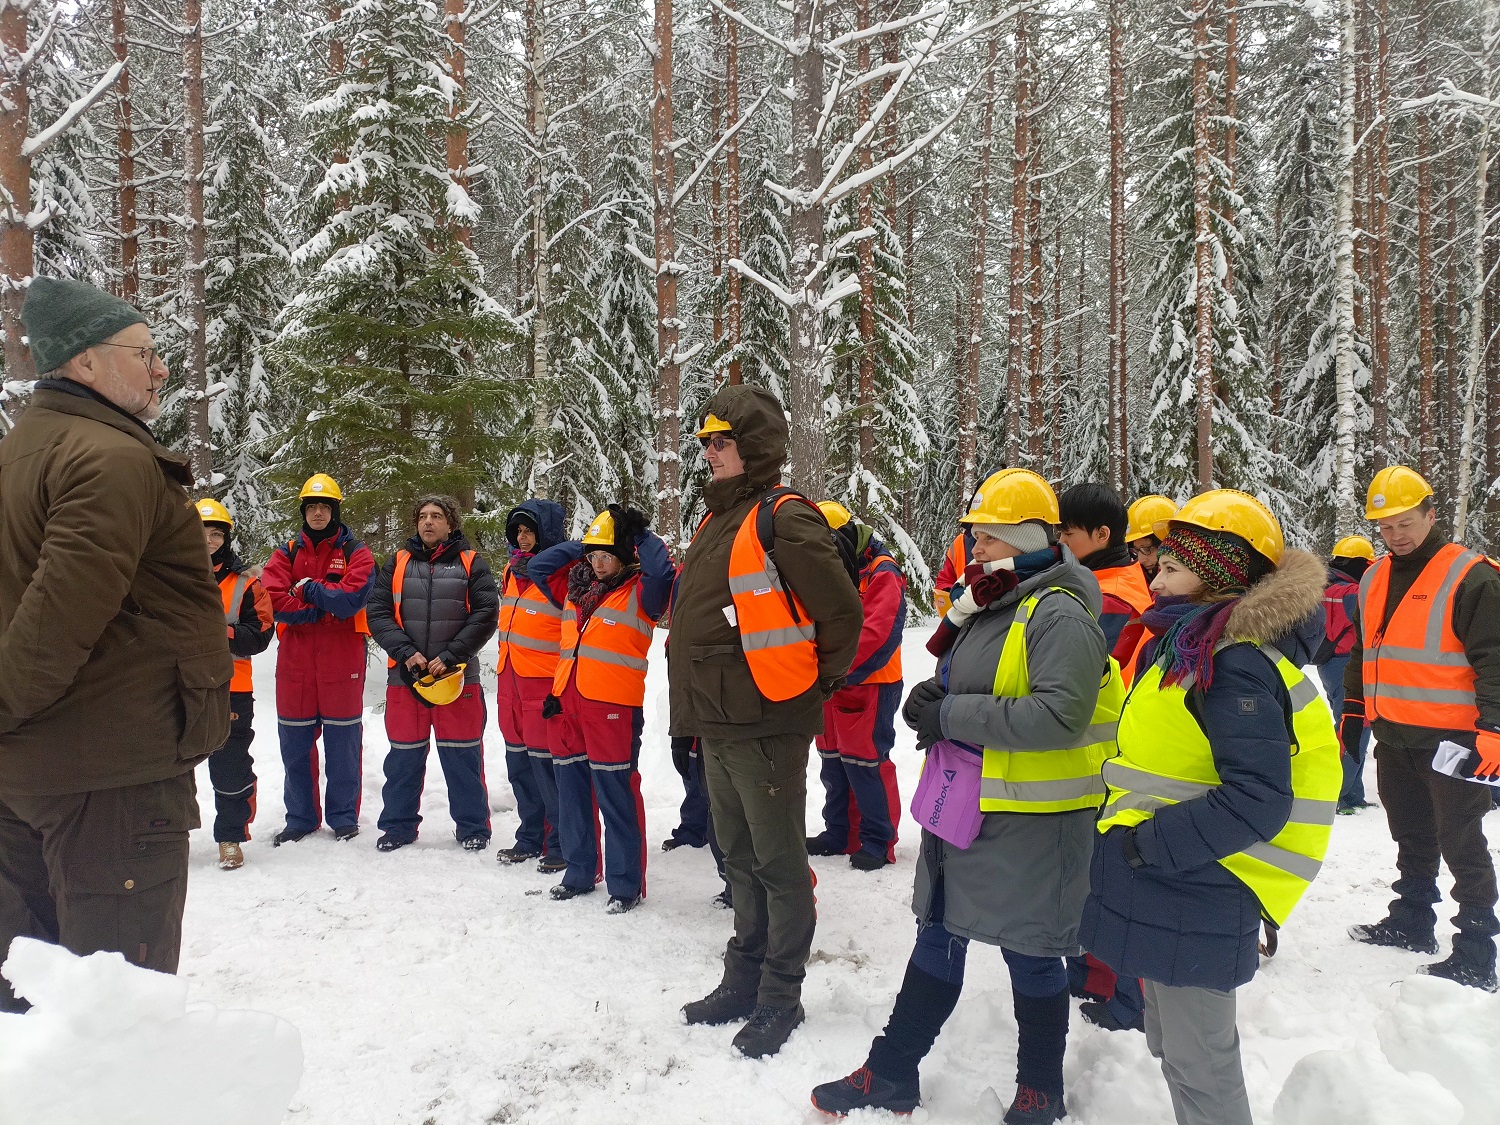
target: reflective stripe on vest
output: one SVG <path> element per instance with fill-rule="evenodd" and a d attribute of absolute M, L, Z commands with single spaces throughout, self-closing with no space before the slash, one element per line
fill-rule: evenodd
<path fill-rule="evenodd" d="M 1110 657 L 1090 724 L 1072 746 L 1042 751 L 1010 751 L 988 747 L 984 748 L 979 806 L 982 812 L 1048 813 L 1097 808 L 1104 803 L 1105 787 L 1099 772 L 1105 760 L 1115 753 L 1115 737 L 1125 693 L 1117 663 Z M 1043 597 L 1058 593 L 1077 597 L 1065 588 L 1051 587 L 1024 599 L 1018 606 L 1001 652 L 994 683 L 994 695 L 1007 698 L 1024 698 L 1031 695 L 1025 628 Z"/>
<path fill-rule="evenodd" d="M 497 672 L 503 672 L 509 662 L 516 675 L 531 678 L 551 678 L 555 675 L 561 644 L 561 634 L 564 611 L 549 601 L 538 584 L 532 581 L 522 593 L 519 580 L 507 565 L 504 578 L 498 629 L 498 657 Z"/>
<path fill-rule="evenodd" d="M 394 621 L 398 629 L 404 629 L 402 618 L 401 607 L 406 569 L 412 557 L 411 552 L 401 548 L 397 553 L 391 583 Z M 473 561 L 477 552 L 471 550 L 460 551 L 459 557 L 467 575 L 471 577 Z M 470 605 L 467 585 L 465 591 L 465 609 L 467 614 Z M 395 668 L 396 661 L 388 657 L 388 667 Z"/>
<path fill-rule="evenodd" d="M 1391 556 L 1384 556 L 1368 569 L 1361 581 L 1359 599 L 1363 649 L 1363 682 L 1368 716 L 1408 726 L 1455 730 L 1475 730 L 1479 716 L 1475 694 L 1476 675 L 1452 626 L 1453 597 L 1462 580 L 1484 557 L 1457 544 L 1446 544 L 1430 560 L 1382 627 L 1390 588 Z"/>
<path fill-rule="evenodd" d="M 238 620 L 243 597 L 252 582 L 252 577 L 241 572 L 233 575 L 227 575 L 219 583 L 225 612 L 226 625 L 232 635 L 232 627 Z M 252 666 L 249 658 L 235 658 L 233 664 L 233 676 L 230 687 L 231 692 L 253 692 Z"/>
<path fill-rule="evenodd" d="M 732 545 L 728 571 L 728 581 L 742 647 L 756 686 L 762 695 L 775 703 L 795 698 L 815 686 L 819 674 L 815 624 L 797 594 L 782 582 L 773 561 L 763 548 L 756 528 L 759 504 L 745 516 Z M 771 515 L 788 501 L 810 503 L 798 494 L 787 494 L 775 499 Z"/>
<path fill-rule="evenodd" d="M 897 645 L 893 653 L 884 666 L 864 679 L 863 684 L 884 684 L 901 682 L 903 678 L 901 658 L 901 646 Z M 900 574 L 899 566 L 890 554 L 883 554 L 874 558 L 871 563 L 862 570 L 860 577 L 860 594 L 862 599 L 881 565 L 888 564 Z"/>
<path fill-rule="evenodd" d="M 561 697 L 576 669 L 576 685 L 580 694 L 594 701 L 636 707 L 644 704 L 647 659 L 655 627 L 653 619 L 644 613 L 639 603 L 640 577 L 635 575 L 604 597 L 579 634 L 576 608 L 570 599 L 564 611 L 561 626 L 562 653 L 553 678 L 553 694 Z"/>
<path fill-rule="evenodd" d="M 1340 750 L 1329 708 L 1308 677 L 1271 645 L 1256 646 L 1275 665 L 1292 701 L 1291 761 L 1292 805 L 1288 821 L 1270 841 L 1261 841 L 1219 861 L 1257 896 L 1264 914 L 1277 926 L 1282 925 L 1319 870 L 1326 851 L 1342 782 Z M 1220 785 L 1210 743 L 1185 703 L 1192 682 L 1162 687 L 1163 666 L 1155 663 L 1141 671 L 1125 705 L 1119 728 L 1119 756 L 1105 763 L 1102 773 L 1110 792 L 1097 828 L 1103 833 L 1116 826 L 1135 826 L 1150 818 L 1158 809 L 1206 795 Z M 1217 651 L 1237 642 L 1220 642 Z"/>

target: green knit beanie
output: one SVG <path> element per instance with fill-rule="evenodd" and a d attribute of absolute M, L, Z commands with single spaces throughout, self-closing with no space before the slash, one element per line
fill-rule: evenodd
<path fill-rule="evenodd" d="M 21 315 L 37 372 L 43 374 L 53 371 L 86 349 L 104 341 L 132 324 L 148 322 L 146 317 L 132 305 L 89 284 L 71 279 L 38 276 L 33 278 L 28 288 Z"/>

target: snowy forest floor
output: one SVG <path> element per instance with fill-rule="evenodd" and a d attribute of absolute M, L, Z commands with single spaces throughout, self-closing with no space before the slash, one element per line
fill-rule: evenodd
<path fill-rule="evenodd" d="M 648 828 L 648 898 L 633 914 L 607 916 L 605 891 L 561 904 L 544 894 L 557 878 L 495 863 L 495 848 L 510 845 L 516 823 L 488 684 L 486 750 L 495 837 L 485 853 L 465 854 L 454 842 L 437 755 L 429 758 L 422 838 L 392 855 L 375 851 L 382 780 L 384 661 L 371 663 L 366 713 L 362 835 L 341 845 L 329 833 L 272 851 L 269 838 L 283 825 L 282 778 L 274 709 L 274 648 L 256 660 L 259 809 L 243 870 L 220 872 L 211 831 L 214 804 L 205 766 L 198 774 L 204 829 L 194 834 L 181 970 L 194 1001 L 277 1013 L 301 1029 L 306 1071 L 287 1121 L 373 1125 L 488 1125 L 505 1122 L 793 1123 L 824 1120 L 809 1105 L 810 1088 L 857 1068 L 888 1014 L 913 941 L 909 901 L 918 831 L 906 816 L 894 866 L 866 875 L 839 858 L 815 859 L 819 920 L 804 996 L 808 1020 L 776 1058 L 748 1062 L 729 1051 L 734 1028 L 687 1028 L 677 1009 L 715 986 L 732 916 L 709 902 L 720 887 L 707 849 L 660 852 L 683 797 L 666 736 L 666 678 L 660 638 L 652 657 L 641 764 Z M 1331 1048 L 1362 1077 L 1307 1103 L 1296 1116 L 1329 1125 L 1380 1120 L 1456 1122 L 1451 1101 L 1403 1061 L 1383 1054 L 1376 1028 L 1405 1002 L 1400 984 L 1426 958 L 1354 944 L 1344 929 L 1382 917 L 1396 854 L 1379 809 L 1337 820 L 1327 864 L 1281 936 L 1281 950 L 1240 993 L 1239 1019 L 1247 1084 L 1257 1121 L 1271 1123 L 1273 1103 L 1299 1058 Z M 923 1069 L 924 1106 L 913 1120 L 994 1125 L 1013 1094 L 1016 1025 L 1000 950 L 974 945 L 963 999 Z M 1166 1088 L 1140 1034 L 1106 1032 L 1084 1023 L 1074 1007 L 1066 1065 L 1070 1121 L 1083 1125 L 1162 1125 L 1173 1121 Z M 1442 984 L 1441 998 L 1487 1017 L 1441 1042 L 1468 1074 L 1468 1123 L 1479 1125 L 1475 1105 L 1500 1106 L 1500 1049 L 1480 1029 L 1500 1027 L 1500 999 Z M 920 765 L 911 732 L 899 724 L 895 754 L 905 803 Z M 910 629 L 905 646 L 909 682 L 930 668 L 925 629 Z M 822 795 L 815 754 L 809 772 L 809 827 L 817 831 Z M 1452 902 L 1444 902 L 1438 931 L 1446 953 Z M 1398 1109 L 1402 1100 L 1429 1105 L 1431 1116 Z M 1500 840 L 1500 813 L 1486 822 L 1491 845 Z"/>

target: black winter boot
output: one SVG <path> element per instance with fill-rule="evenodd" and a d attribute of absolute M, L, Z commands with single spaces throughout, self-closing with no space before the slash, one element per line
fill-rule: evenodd
<path fill-rule="evenodd" d="M 850 864 L 852 868 L 862 871 L 873 871 L 888 866 L 891 862 L 884 853 L 878 854 L 862 849 L 850 855 Z"/>
<path fill-rule="evenodd" d="M 845 846 L 832 843 L 823 835 L 806 837 L 806 848 L 809 856 L 832 856 L 845 854 L 846 850 Z"/>
<path fill-rule="evenodd" d="M 1006 1125 L 1042 1125 L 1067 1115 L 1063 1103 L 1063 1066 L 1070 1009 L 1069 993 L 1066 988 L 1049 997 L 1029 997 L 1013 991 L 1013 1001 L 1018 1027 L 1017 1070 L 1017 1093 L 1015 1103 L 1005 1117 Z"/>
<path fill-rule="evenodd" d="M 376 843 L 377 850 L 384 852 L 390 852 L 411 844 L 415 843 L 415 837 L 401 837 L 387 833 L 379 837 Z"/>
<path fill-rule="evenodd" d="M 756 995 L 754 991 L 738 992 L 726 984 L 722 983 L 702 999 L 684 1005 L 682 1009 L 687 1024 L 721 1025 L 749 1018 L 756 1009 Z"/>
<path fill-rule="evenodd" d="M 273 847 L 279 847 L 284 844 L 295 843 L 315 834 L 316 830 L 300 831 L 288 827 L 273 835 Z"/>
<path fill-rule="evenodd" d="M 775 1007 L 757 1004 L 746 1025 L 733 1037 L 732 1046 L 747 1058 L 761 1058 L 777 1054 L 790 1035 L 805 1019 L 805 1011 L 799 1003 L 789 1007 Z"/>
<path fill-rule="evenodd" d="M 1390 902 L 1387 917 L 1376 924 L 1351 926 L 1348 932 L 1354 940 L 1378 946 L 1399 948 L 1418 953 L 1434 954 L 1439 950 L 1435 935 L 1436 914 L 1431 903 L 1402 896 Z"/>
<path fill-rule="evenodd" d="M 1451 955 L 1443 961 L 1425 966 L 1420 970 L 1424 974 L 1442 977 L 1470 987 L 1476 987 L 1488 992 L 1496 992 L 1500 987 L 1496 972 L 1496 950 L 1494 935 L 1500 931 L 1500 922 L 1491 908 L 1460 907 L 1459 915 L 1452 920 L 1458 929 L 1453 938 Z"/>
<path fill-rule="evenodd" d="M 1049 1125 L 1066 1117 L 1067 1111 L 1060 1092 L 1053 1094 L 1026 1086 L 1019 1086 L 1012 1104 L 1002 1119 L 1005 1125 Z"/>
<path fill-rule="evenodd" d="M 876 1109 L 903 1115 L 910 1114 L 921 1103 L 918 1080 L 891 1081 L 876 1074 L 867 1067 L 863 1066 L 847 1077 L 815 1087 L 811 1094 L 812 1105 L 822 1113 L 839 1118 L 859 1109 Z"/>
<path fill-rule="evenodd" d="M 882 1034 L 873 1039 L 865 1067 L 893 1083 L 916 1085 L 919 1063 L 931 1049 L 943 1026 L 956 1006 L 963 986 L 944 981 L 928 973 L 909 961 L 894 1007 Z"/>

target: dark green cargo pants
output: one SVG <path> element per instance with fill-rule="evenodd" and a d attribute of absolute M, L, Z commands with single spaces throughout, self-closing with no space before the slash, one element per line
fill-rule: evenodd
<path fill-rule="evenodd" d="M 713 822 L 733 896 L 736 931 L 726 947 L 724 983 L 740 993 L 755 993 L 760 1004 L 785 1008 L 798 1004 L 815 927 L 815 899 L 806 849 L 806 775 L 811 737 L 803 735 L 785 735 L 743 740 L 702 739 Z"/>
<path fill-rule="evenodd" d="M 187 884 L 188 832 L 200 825 L 194 775 L 191 770 L 175 778 L 133 786 L 59 796 L 0 795 L 0 961 L 17 935 L 59 944 L 80 956 L 99 951 L 119 951 L 132 964 L 171 974 L 177 969 Z M 27 1008 L 0 978 L 0 1010 L 19 1011 Z"/>

